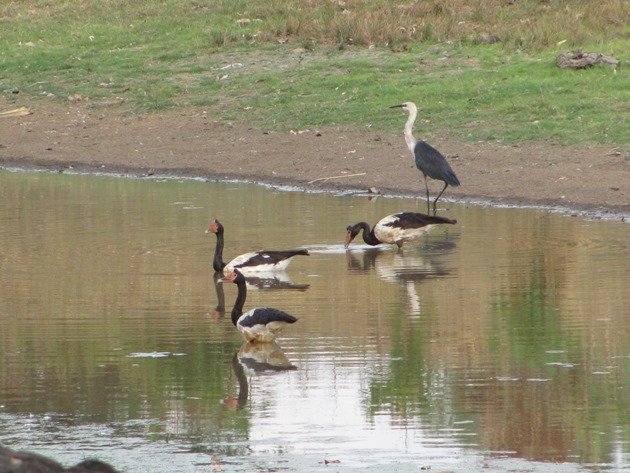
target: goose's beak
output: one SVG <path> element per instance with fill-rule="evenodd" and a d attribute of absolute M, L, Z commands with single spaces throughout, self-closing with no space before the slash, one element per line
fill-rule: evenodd
<path fill-rule="evenodd" d="M 399 104 L 397 105 L 391 106 L 388 108 L 400 108 L 404 107 L 404 104 Z"/>
<path fill-rule="evenodd" d="M 353 239 L 351 232 L 348 231 L 346 237 L 344 247 L 345 248 L 347 249 L 348 248 L 350 243 Z"/>

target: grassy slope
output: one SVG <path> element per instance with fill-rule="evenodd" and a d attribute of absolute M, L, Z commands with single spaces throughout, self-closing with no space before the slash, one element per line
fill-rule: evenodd
<path fill-rule="evenodd" d="M 0 7 L 0 89 L 9 98 L 21 97 L 14 92 L 25 93 L 30 101 L 37 97 L 65 100 L 77 95 L 89 98 L 94 107 L 122 103 L 128 112 L 151 111 L 174 107 L 202 106 L 221 119 L 247 122 L 259 128 L 297 129 L 354 124 L 384 130 L 398 130 L 401 116 L 386 110 L 389 105 L 412 99 L 420 106 L 425 132 L 447 132 L 454 138 L 513 141 L 545 139 L 564 144 L 595 142 L 627 144 L 630 85 L 627 68 L 596 68 L 582 71 L 560 70 L 553 64 L 556 53 L 576 46 L 619 56 L 630 51 L 628 6 L 618 0 L 574 2 L 570 10 L 564 2 L 521 1 L 513 3 L 493 1 L 411 2 L 399 5 L 377 0 L 336 2 L 328 1 L 295 2 L 290 0 L 185 2 L 166 0 L 145 3 L 124 1 L 76 2 L 12 2 Z M 498 44 L 485 44 L 481 39 L 489 34 L 502 38 Z"/>

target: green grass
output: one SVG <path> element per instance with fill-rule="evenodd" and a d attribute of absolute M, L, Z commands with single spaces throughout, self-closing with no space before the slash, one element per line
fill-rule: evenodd
<path fill-rule="evenodd" d="M 8 99 L 25 106 L 36 100 L 64 100 L 80 94 L 95 108 L 121 102 L 125 113 L 155 112 L 166 109 L 200 106 L 221 119 L 243 122 L 259 128 L 286 130 L 344 125 L 388 131 L 400 130 L 402 117 L 386 107 L 410 99 L 420 106 L 420 125 L 425 136 L 441 132 L 460 139 L 504 141 L 548 140 L 563 144 L 604 143 L 627 144 L 630 89 L 627 68 L 600 67 L 582 71 L 560 70 L 553 63 L 558 52 L 577 47 L 613 55 L 627 64 L 630 47 L 630 7 L 618 0 L 573 2 L 571 9 L 563 2 L 518 1 L 511 5 L 503 1 L 434 1 L 399 4 L 377 0 L 347 0 L 342 8 L 340 2 L 283 0 L 186 2 L 165 0 L 144 3 L 120 0 L 78 2 L 69 0 L 57 2 L 9 2 L 0 6 L 0 90 Z M 497 35 L 501 42 L 484 44 L 480 33 Z"/>

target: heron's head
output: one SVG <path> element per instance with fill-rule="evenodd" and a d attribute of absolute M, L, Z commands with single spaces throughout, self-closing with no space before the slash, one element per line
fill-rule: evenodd
<path fill-rule="evenodd" d="M 352 225 L 347 227 L 347 231 L 345 243 L 344 248 L 348 248 L 349 245 L 358 234 L 360 230 L 360 228 L 355 225 Z"/>
<path fill-rule="evenodd" d="M 389 107 L 392 108 L 401 108 L 409 113 L 413 112 L 411 111 L 416 111 L 417 113 L 417 108 L 414 102 L 405 102 L 400 104 Z"/>
<path fill-rule="evenodd" d="M 206 233 L 213 233 L 218 234 L 223 233 L 223 227 L 221 223 L 216 219 L 215 219 L 210 222 L 208 229 L 207 228 Z"/>

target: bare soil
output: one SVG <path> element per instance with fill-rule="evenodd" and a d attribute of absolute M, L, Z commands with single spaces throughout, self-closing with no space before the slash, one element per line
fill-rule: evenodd
<path fill-rule="evenodd" d="M 269 132 L 241 125 L 222 123 L 200 110 L 191 109 L 147 115 L 125 115 L 115 108 L 93 109 L 83 102 L 67 105 L 49 104 L 33 106 L 31 115 L 17 117 L 0 117 L 0 166 L 63 171 L 71 168 L 77 171 L 123 173 L 142 175 L 173 175 L 254 180 L 260 182 L 297 185 L 326 190 L 344 189 L 362 191 L 372 188 L 382 193 L 425 196 L 423 179 L 405 145 L 402 134 L 387 134 L 341 128 L 285 132 Z M 494 143 L 466 143 L 453 140 L 444 135 L 430 141 L 446 155 L 462 184 L 459 188 L 448 188 L 444 194 L 444 201 L 536 206 L 599 218 L 624 219 L 630 216 L 630 151 L 610 145 L 567 147 L 541 142 L 511 146 Z M 441 189 L 442 182 L 429 181 L 432 196 Z M 16 107 L 0 97 L 0 112 Z M 401 130 L 405 118 L 401 114 Z"/>

